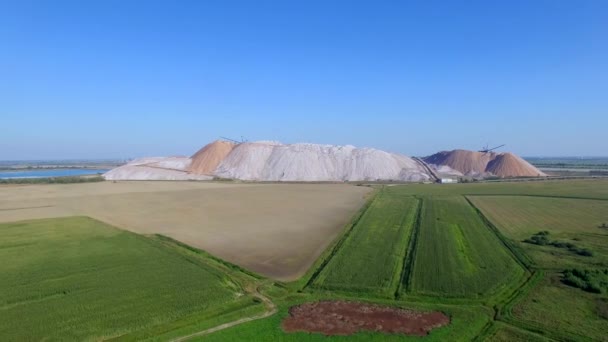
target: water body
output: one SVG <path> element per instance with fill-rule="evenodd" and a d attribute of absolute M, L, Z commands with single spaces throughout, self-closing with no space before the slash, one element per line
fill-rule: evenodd
<path fill-rule="evenodd" d="M 72 176 L 93 175 L 100 173 L 104 173 L 108 171 L 107 169 L 51 169 L 47 170 L 30 170 L 8 171 L 0 171 L 0 179 L 32 178 L 62 177 L 68 176 Z"/>

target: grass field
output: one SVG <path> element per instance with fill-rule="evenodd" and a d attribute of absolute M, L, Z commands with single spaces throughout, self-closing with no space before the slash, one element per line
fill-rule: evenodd
<path fill-rule="evenodd" d="M 470 196 L 471 201 L 499 228 L 504 235 L 513 240 L 539 267 L 561 271 L 565 268 L 583 266 L 591 262 L 608 267 L 608 229 L 597 228 L 604 222 L 608 222 L 608 201 L 598 200 L 572 199 L 544 197 L 509 196 Z M 579 256 L 564 249 L 560 249 L 550 246 L 539 246 L 521 242 L 539 231 L 549 231 L 551 239 L 573 243 L 580 247 L 589 249 L 594 252 L 594 258 L 590 259 L 584 256 Z"/>
<path fill-rule="evenodd" d="M 458 297 L 481 297 L 523 277 L 524 270 L 501 244 L 497 237 L 488 229 L 474 210 L 462 196 L 435 196 L 424 198 L 422 202 L 422 216 L 410 283 L 406 288 L 413 293 L 439 296 Z"/>
<path fill-rule="evenodd" d="M 417 198 L 406 196 L 396 196 L 387 191 L 381 191 L 358 222 L 343 244 L 315 281 L 315 285 L 321 288 L 383 293 L 394 295 L 399 285 L 401 272 L 403 269 L 407 245 L 410 238 L 419 203 Z"/>
<path fill-rule="evenodd" d="M 553 332 L 554 337 L 561 339 L 578 340 L 589 340 L 606 341 L 608 337 L 608 319 L 598 316 L 598 301 L 606 296 L 588 293 L 565 285 L 561 283 L 559 274 L 550 274 L 513 309 L 513 316 L 529 328 L 542 331 Z"/>
<path fill-rule="evenodd" d="M 195 247 L 203 249 L 219 257 L 269 277 L 281 280 L 294 280 L 303 275 L 325 249 L 340 233 L 344 226 L 365 201 L 365 196 L 370 192 L 370 188 L 336 184 L 238 184 L 195 182 L 104 182 L 84 184 L 10 186 L 0 186 L 0 223 L 27 219 L 72 216 L 79 215 L 92 217 L 120 228 L 143 234 L 162 234 Z"/>
<path fill-rule="evenodd" d="M 244 295 L 239 285 L 217 270 L 164 246 L 156 241 L 114 228 L 89 218 L 76 217 L 62 219 L 27 221 L 0 225 L 0 320 L 0 339 L 5 341 L 14 340 L 102 340 L 148 329 L 163 330 L 163 325 L 175 325 L 178 320 L 188 320 L 192 324 L 199 322 L 201 313 L 213 313 L 217 315 L 256 305 L 251 297 Z"/>
<path fill-rule="evenodd" d="M 598 316 L 598 303 L 606 294 L 594 294 L 563 284 L 561 272 L 569 268 L 586 269 L 603 269 L 608 267 L 608 230 L 599 228 L 601 222 L 608 221 L 608 201 L 565 198 L 517 196 L 469 196 L 472 203 L 482 211 L 511 243 L 523 252 L 531 259 L 533 267 L 544 271 L 545 275 L 537 285 L 524 295 L 513 307 L 511 315 L 513 323 L 558 339 L 581 340 L 589 339 L 604 340 L 608 334 L 608 319 Z M 537 245 L 522 241 L 540 231 L 548 231 L 550 240 L 570 243 L 592 251 L 592 256 L 582 256 L 565 249 L 549 245 Z M 601 188 L 602 183 L 596 183 Z"/>
<path fill-rule="evenodd" d="M 315 265 L 300 281 L 284 283 L 260 277 L 204 252 L 162 236 L 139 236 L 84 217 L 0 224 L 0 340 L 171 340 L 216 327 L 223 323 L 272 313 L 276 304 L 276 314 L 188 340 L 223 341 L 257 340 L 270 341 L 473 341 L 605 340 L 608 335 L 608 293 L 591 293 L 563 284 L 561 272 L 565 267 L 592 269 L 608 267 L 608 233 L 597 227 L 608 213 L 608 181 L 545 182 L 432 185 L 377 186 L 376 197 L 366 198 L 369 188 L 344 185 L 299 185 L 141 182 L 68 185 L 0 186 L 0 222 L 18 218 L 87 214 L 139 233 L 163 233 L 195 247 L 210 246 L 225 254 L 209 251 L 223 258 L 229 250 L 239 255 L 229 258 L 254 271 L 266 267 L 303 274 L 307 265 Z M 365 301 L 417 310 L 442 311 L 450 317 L 451 324 L 432 331 L 426 338 L 365 332 L 346 337 L 284 332 L 280 324 L 291 306 L 323 299 L 340 299 Z M 552 245 L 533 245 L 522 241 L 546 229 L 551 240 L 564 241 L 594 251 L 592 256 L 582 256 Z"/>
<path fill-rule="evenodd" d="M 504 325 L 500 325 L 497 329 L 488 339 L 494 342 L 541 342 L 552 341 L 544 337 L 534 334 L 525 330 L 519 329 L 512 326 Z"/>

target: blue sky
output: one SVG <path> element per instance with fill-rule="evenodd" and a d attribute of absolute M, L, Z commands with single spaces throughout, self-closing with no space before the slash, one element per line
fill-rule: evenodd
<path fill-rule="evenodd" d="M 0 159 L 103 158 L 190 154 L 206 143 L 221 136 L 271 140 L 368 146 L 411 155 L 427 155 L 440 150 L 458 148 L 477 149 L 486 144 L 507 144 L 507 149 L 523 155 L 608 155 L 608 1 L 516 1 L 118 1 L 32 1 L 0 0 L 0 124 Z"/>

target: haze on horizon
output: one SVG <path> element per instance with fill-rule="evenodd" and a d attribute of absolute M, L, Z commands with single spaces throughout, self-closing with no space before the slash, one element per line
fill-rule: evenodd
<path fill-rule="evenodd" d="M 608 40 L 608 1 L 416 1 L 312 1 L 300 2 L 260 1 L 104 1 L 16 1 L 0 3 L 0 121 L 4 128 L 0 137 L 0 160 L 128 158 L 143 156 L 188 155 L 220 136 L 264 140 L 367 146 L 410 155 L 426 155 L 453 148 L 479 149 L 484 145 L 507 144 L 506 150 L 525 156 L 608 156 Z"/>

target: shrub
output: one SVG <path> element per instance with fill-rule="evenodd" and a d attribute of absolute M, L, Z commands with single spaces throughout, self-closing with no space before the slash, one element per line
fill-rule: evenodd
<path fill-rule="evenodd" d="M 588 292 L 595 293 L 603 293 L 604 291 L 608 291 L 608 269 L 599 270 L 570 269 L 563 272 L 562 282 L 567 285 L 582 289 Z"/>

